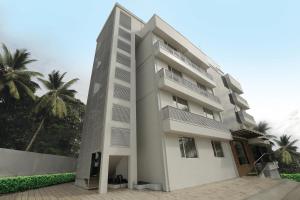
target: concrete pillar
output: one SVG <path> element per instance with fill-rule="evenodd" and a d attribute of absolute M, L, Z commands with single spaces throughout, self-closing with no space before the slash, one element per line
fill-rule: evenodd
<path fill-rule="evenodd" d="M 136 156 L 128 156 L 128 187 L 129 189 L 133 189 L 133 185 L 137 183 L 137 161 Z"/>
<path fill-rule="evenodd" d="M 107 192 L 108 182 L 108 177 L 109 161 L 109 155 L 107 154 L 102 154 L 101 161 L 100 171 L 99 184 L 99 188 L 98 192 L 102 194 Z"/>

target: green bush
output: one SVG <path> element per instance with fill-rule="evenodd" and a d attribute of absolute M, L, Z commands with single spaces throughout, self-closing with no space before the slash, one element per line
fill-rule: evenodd
<path fill-rule="evenodd" d="M 281 174 L 281 177 L 285 179 L 288 179 L 293 180 L 299 182 L 300 182 L 300 173 L 295 173 L 297 174 Z"/>
<path fill-rule="evenodd" d="M 24 191 L 25 190 L 39 188 L 43 187 L 62 183 L 71 182 L 75 180 L 75 174 L 73 173 L 63 173 L 61 174 L 52 174 L 42 175 L 26 176 L 8 177 L 0 178 L 0 194 L 1 194 Z"/>

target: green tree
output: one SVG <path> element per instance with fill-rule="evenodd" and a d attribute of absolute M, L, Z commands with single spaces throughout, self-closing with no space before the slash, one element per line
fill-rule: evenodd
<path fill-rule="evenodd" d="M 52 154 L 70 156 L 78 156 L 79 145 L 81 140 L 81 133 L 83 122 L 83 118 L 85 109 L 85 105 L 79 100 L 76 100 L 76 102 L 66 102 L 68 115 L 61 119 L 56 117 L 50 116 L 46 119 L 44 126 L 32 147 L 30 151 Z"/>
<path fill-rule="evenodd" d="M 283 136 L 280 136 L 279 140 L 275 140 L 276 143 L 279 147 L 279 149 L 275 151 L 275 152 L 280 159 L 282 163 L 289 165 L 289 164 L 293 162 L 293 157 L 298 155 L 297 150 L 297 146 L 294 145 L 299 141 L 296 139 L 291 141 L 291 137 L 293 136 L 289 136 L 285 134 L 281 135 Z"/>
<path fill-rule="evenodd" d="M 259 132 L 263 134 L 269 141 L 272 146 L 274 145 L 274 144 L 273 140 L 277 137 L 273 135 L 268 132 L 271 128 L 269 124 L 265 121 L 262 121 L 260 122 L 253 128 L 254 130 Z"/>
<path fill-rule="evenodd" d="M 66 107 L 67 102 L 73 102 L 77 100 L 74 97 L 77 92 L 75 90 L 69 89 L 78 79 L 73 79 L 65 83 L 63 79 L 66 73 L 60 74 L 60 71 L 52 71 L 48 76 L 48 80 L 43 79 L 39 78 L 41 82 L 48 91 L 39 99 L 36 106 L 34 110 L 40 120 L 39 126 L 38 127 L 28 145 L 25 151 L 29 151 L 33 144 L 37 136 L 40 132 L 44 124 L 46 118 L 50 116 L 55 117 L 61 119 L 67 116 L 67 105 Z"/>
<path fill-rule="evenodd" d="M 34 94 L 35 90 L 40 86 L 37 83 L 31 80 L 32 77 L 42 76 L 42 74 L 38 72 L 32 71 L 27 70 L 27 65 L 35 61 L 36 60 L 30 59 L 30 53 L 24 49 L 20 50 L 18 49 L 12 54 L 4 44 L 2 46 L 3 51 L 0 55 L 0 102 L 5 101 L 8 97 L 12 97 L 16 99 L 20 99 L 20 97 L 24 94 L 28 95 L 30 98 L 34 99 L 36 98 Z"/>

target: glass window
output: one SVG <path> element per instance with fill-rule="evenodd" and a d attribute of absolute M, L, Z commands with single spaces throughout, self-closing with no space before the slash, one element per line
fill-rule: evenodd
<path fill-rule="evenodd" d="M 224 157 L 224 155 L 222 147 L 221 142 L 217 141 L 213 141 L 211 142 L 212 144 L 213 150 L 214 152 L 214 156 L 217 157 Z"/>
<path fill-rule="evenodd" d="M 246 155 L 246 151 L 245 151 L 243 143 L 239 141 L 234 141 L 234 145 L 236 150 L 237 155 L 240 165 L 249 164 L 249 163 L 248 159 Z"/>
<path fill-rule="evenodd" d="M 204 111 L 205 117 L 206 117 L 210 119 L 215 119 L 214 116 L 214 115 L 213 111 L 209 110 L 205 108 L 204 107 Z"/>
<path fill-rule="evenodd" d="M 189 110 L 188 102 L 185 100 L 179 97 L 175 96 L 173 96 L 173 103 L 176 108 L 186 111 L 190 111 Z"/>
<path fill-rule="evenodd" d="M 194 138 L 184 137 L 179 137 L 179 144 L 182 158 L 198 158 L 198 154 L 195 143 Z"/>

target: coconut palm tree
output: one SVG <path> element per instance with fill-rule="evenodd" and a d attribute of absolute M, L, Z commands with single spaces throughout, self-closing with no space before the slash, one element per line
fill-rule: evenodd
<path fill-rule="evenodd" d="M 280 136 L 279 140 L 275 140 L 276 143 L 279 147 L 279 149 L 274 152 L 278 154 L 281 159 L 282 162 L 286 164 L 288 164 L 292 163 L 293 159 L 293 157 L 298 155 L 297 150 L 297 146 L 295 146 L 295 142 L 296 143 L 299 141 L 296 139 L 291 141 L 291 135 L 289 136 L 285 134 L 282 134 L 284 135 Z"/>
<path fill-rule="evenodd" d="M 273 135 L 268 133 L 268 132 L 271 128 L 267 122 L 266 121 L 262 121 L 260 122 L 253 128 L 254 130 L 259 132 L 263 134 L 269 141 L 272 146 L 274 145 L 274 144 L 273 140 L 277 137 Z"/>
<path fill-rule="evenodd" d="M 39 99 L 35 108 L 34 112 L 41 116 L 40 117 L 41 121 L 26 149 L 26 151 L 29 151 L 36 138 L 43 126 L 46 118 L 51 115 L 55 117 L 62 118 L 67 116 L 67 111 L 66 104 L 71 101 L 71 102 L 75 102 L 76 100 L 74 97 L 77 92 L 75 90 L 69 89 L 78 79 L 73 79 L 65 83 L 63 79 L 66 73 L 60 74 L 60 71 L 52 71 L 48 76 L 48 80 L 43 79 L 39 78 L 38 79 L 44 86 L 48 91 Z"/>
<path fill-rule="evenodd" d="M 3 53 L 0 53 L 0 96 L 3 101 L 4 96 L 9 96 L 15 99 L 20 99 L 20 94 L 26 94 L 34 100 L 35 98 L 34 92 L 39 86 L 37 83 L 31 80 L 32 77 L 41 76 L 43 74 L 36 72 L 27 70 L 27 65 L 35 61 L 36 60 L 30 59 L 30 54 L 27 50 L 23 49 L 20 50 L 18 49 L 12 54 L 4 44 L 2 45 Z"/>

